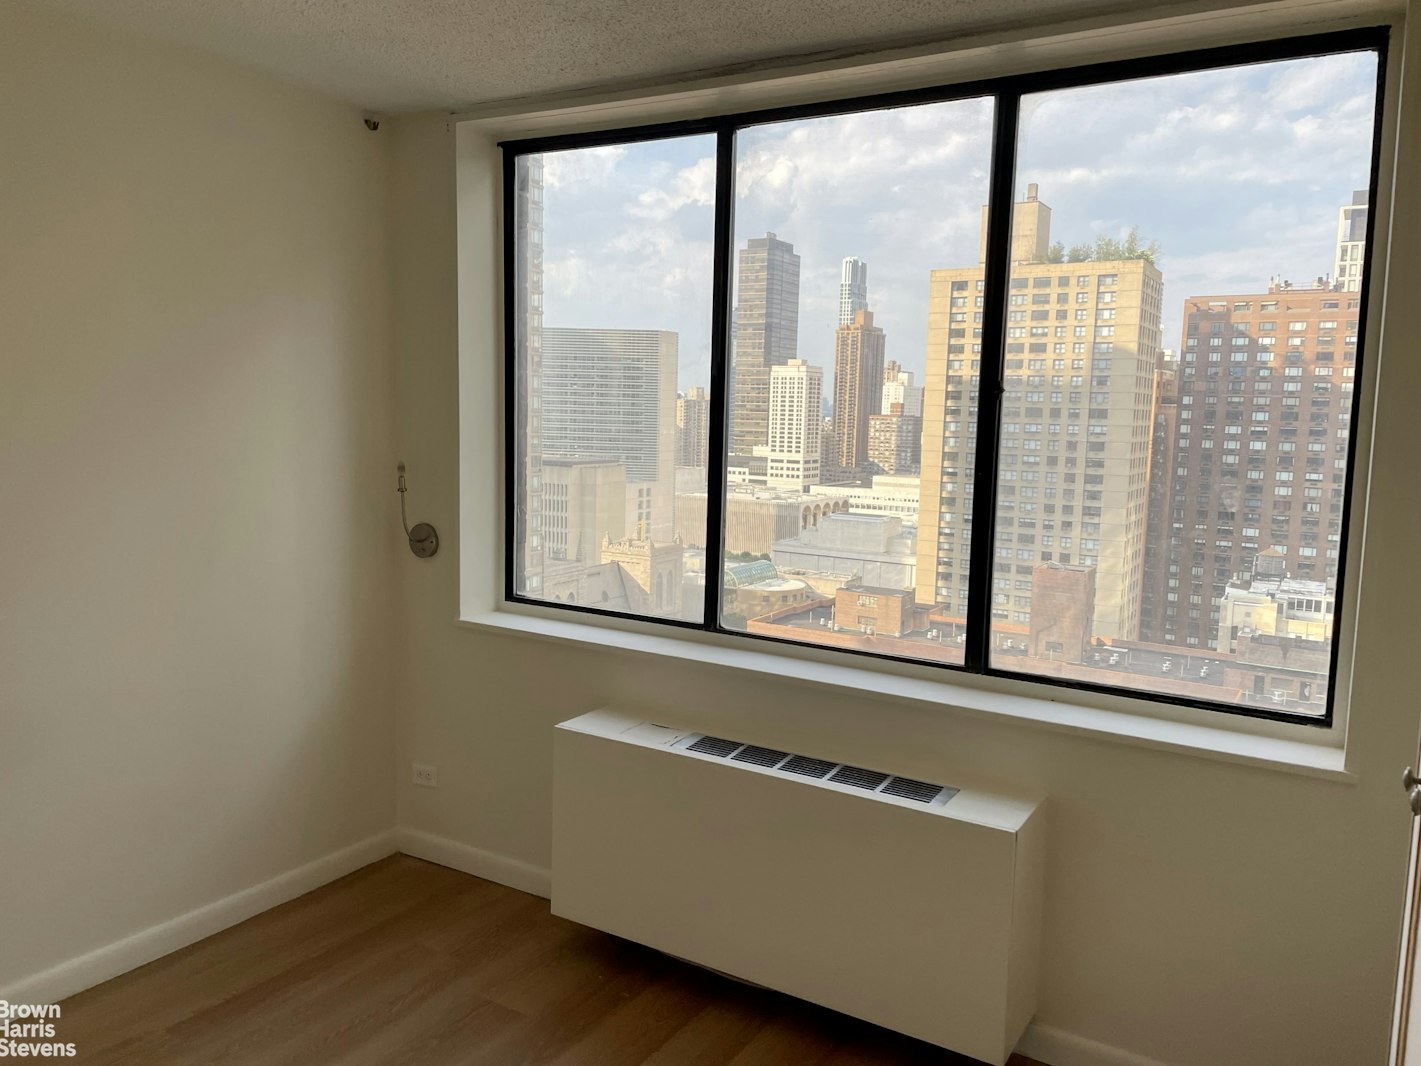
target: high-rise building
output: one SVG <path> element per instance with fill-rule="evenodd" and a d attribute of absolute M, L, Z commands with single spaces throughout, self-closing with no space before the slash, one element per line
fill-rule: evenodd
<path fill-rule="evenodd" d="M 1153 393 L 1160 345 L 1162 275 L 1148 259 L 1048 263 L 1050 212 L 1031 185 L 1027 200 L 1015 205 L 1004 359 L 992 611 L 994 622 L 1030 626 L 1034 572 L 1042 562 L 1095 567 L 1092 631 L 1096 637 L 1131 639 L 1138 634 L 1147 514 Z M 931 273 L 922 446 L 918 592 L 919 603 L 942 605 L 957 617 L 966 615 L 978 383 L 985 270 L 980 265 Z"/>
<path fill-rule="evenodd" d="M 676 373 L 678 353 L 678 334 L 668 331 L 543 328 L 541 408 L 544 457 L 600 459 L 622 463 L 627 473 L 627 536 L 669 542 L 674 535 Z"/>
<path fill-rule="evenodd" d="M 923 391 L 922 386 L 914 386 L 914 374 L 898 369 L 898 364 L 890 362 L 885 371 L 881 397 L 880 410 L 885 413 L 890 411 L 893 404 L 901 404 L 905 415 L 921 417 Z"/>
<path fill-rule="evenodd" d="M 920 416 L 906 414 L 903 403 L 893 403 L 886 412 L 869 416 L 868 464 L 875 474 L 902 475 L 915 475 L 919 472 L 922 420 Z"/>
<path fill-rule="evenodd" d="M 580 561 L 596 565 L 603 539 L 621 540 L 625 536 L 627 499 L 626 469 L 620 462 L 597 459 L 549 458 L 543 460 L 543 479 L 545 547 L 549 559 Z"/>
<path fill-rule="evenodd" d="M 541 408 L 529 385 L 540 380 L 542 371 L 543 297 L 543 163 L 540 155 L 525 155 L 517 172 L 515 215 L 521 232 L 515 243 L 516 255 L 515 276 L 521 282 L 514 286 L 516 302 L 515 327 L 519 329 L 524 359 L 517 361 L 519 370 L 518 393 L 522 400 L 517 406 L 521 426 L 515 436 L 521 449 L 521 522 L 517 565 L 521 591 L 531 596 L 541 596 L 543 580 L 542 482 L 541 473 L 542 445 Z"/>
<path fill-rule="evenodd" d="M 706 467 L 708 462 L 710 406 L 708 389 L 694 385 L 678 396 L 676 406 L 676 426 L 677 432 L 676 455 L 676 465 L 680 467 Z"/>
<path fill-rule="evenodd" d="M 1031 265 L 1045 262 L 1049 256 L 1051 217 L 1051 209 L 1039 200 L 1037 183 L 1029 183 L 1024 200 L 1014 203 L 1010 253 L 1012 266 L 1020 264 Z M 979 232 L 979 262 L 985 264 L 989 206 L 984 204 L 981 210 L 981 224 Z"/>
<path fill-rule="evenodd" d="M 1340 208 L 1336 246 L 1334 276 L 1337 287 L 1343 291 L 1360 292 L 1363 269 L 1368 211 L 1368 190 L 1357 190 L 1353 192 L 1352 203 Z"/>
<path fill-rule="evenodd" d="M 839 315 L 838 322 L 840 326 L 852 324 L 856 312 L 868 309 L 867 292 L 867 280 L 868 264 L 855 257 L 847 257 L 842 260 L 841 273 Z"/>
<path fill-rule="evenodd" d="M 838 460 L 837 438 L 832 418 L 824 418 L 821 424 L 821 452 L 820 479 L 822 484 L 847 484 L 852 482 L 839 467 Z"/>
<path fill-rule="evenodd" d="M 795 358 L 784 365 L 771 368 L 767 486 L 803 490 L 819 482 L 823 392 L 822 369 Z"/>
<path fill-rule="evenodd" d="M 1260 558 L 1279 567 L 1281 578 L 1321 584 L 1331 594 L 1338 570 L 1360 304 L 1359 295 L 1331 288 L 1299 289 L 1280 282 L 1263 293 L 1188 297 L 1184 305 L 1183 334 L 1176 386 L 1176 428 L 1164 441 L 1168 493 L 1155 493 L 1152 526 L 1166 533 L 1146 637 L 1155 642 L 1228 651 L 1231 634 L 1221 631 L 1221 608 L 1231 583 L 1253 583 Z"/>
<path fill-rule="evenodd" d="M 750 457 L 756 448 L 767 445 L 769 433 L 770 369 L 797 358 L 797 347 L 800 259 L 789 242 L 780 241 L 772 232 L 761 238 L 751 238 L 738 254 L 737 305 L 734 311 L 734 339 L 729 392 L 730 431 L 729 454 Z"/>
<path fill-rule="evenodd" d="M 858 309 L 851 324 L 838 326 L 835 336 L 834 390 L 833 418 L 837 467 L 856 476 L 866 476 L 870 473 L 868 450 L 870 416 L 879 413 L 882 399 L 885 338 L 882 329 L 873 325 L 873 312 Z"/>
<path fill-rule="evenodd" d="M 1140 624 L 1141 638 L 1148 640 L 1159 630 L 1168 593 L 1166 574 L 1169 563 L 1169 502 L 1173 472 L 1173 446 L 1178 420 L 1178 354 L 1165 349 L 1161 354 L 1156 373 L 1155 394 L 1149 473 L 1149 496 Z"/>

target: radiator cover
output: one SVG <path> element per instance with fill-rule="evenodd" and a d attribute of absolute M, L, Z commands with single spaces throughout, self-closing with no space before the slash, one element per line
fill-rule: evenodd
<path fill-rule="evenodd" d="M 555 737 L 552 911 L 576 921 L 992 1063 L 1004 1064 L 1034 1011 L 1044 858 L 1044 816 L 1037 801 L 969 787 L 929 802 L 688 750 L 700 735 L 601 709 L 558 725 Z M 910 797 L 931 790 L 899 786 Z"/>

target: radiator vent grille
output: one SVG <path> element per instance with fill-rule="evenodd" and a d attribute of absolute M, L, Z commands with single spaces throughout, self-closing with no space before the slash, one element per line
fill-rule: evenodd
<path fill-rule="evenodd" d="M 733 756 L 733 760 L 766 767 L 774 767 L 785 759 L 789 753 L 769 748 L 747 745 Z"/>
<path fill-rule="evenodd" d="M 828 779 L 833 782 L 869 790 L 876 790 L 889 779 L 889 775 L 875 771 L 845 765 Z"/>
<path fill-rule="evenodd" d="M 688 750 L 717 757 L 725 757 L 743 746 L 741 742 L 706 736 L 697 740 L 689 746 Z"/>
<path fill-rule="evenodd" d="M 822 780 L 839 765 L 829 761 L 796 755 L 792 757 L 779 768 L 785 771 Z"/>
<path fill-rule="evenodd" d="M 944 785 L 891 775 L 878 771 L 750 744 L 726 738 L 701 736 L 683 745 L 687 750 L 711 757 L 725 759 L 852 787 L 925 804 L 943 804 L 957 794 L 958 790 Z"/>
<path fill-rule="evenodd" d="M 900 777 L 894 777 L 884 785 L 881 791 L 886 794 L 925 803 L 930 803 L 944 791 L 944 786 Z"/>

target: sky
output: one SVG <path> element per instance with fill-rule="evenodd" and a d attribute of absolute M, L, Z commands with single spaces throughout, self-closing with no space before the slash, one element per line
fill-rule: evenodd
<path fill-rule="evenodd" d="M 1165 286 L 1163 344 L 1177 349 L 1183 302 L 1188 296 L 1261 292 L 1276 275 L 1305 285 L 1332 270 L 1338 211 L 1369 179 L 1377 62 L 1371 53 L 1352 53 L 1043 93 L 1023 98 L 1015 185 L 1018 200 L 1033 181 L 1052 212 L 1052 238 L 1069 245 L 1138 228 L 1143 239 L 1159 241 Z M 736 137 L 735 245 L 772 231 L 801 255 L 799 356 L 824 367 L 829 392 L 841 259 L 854 255 L 868 262 L 869 305 L 886 334 L 886 356 L 922 374 L 930 270 L 977 263 L 981 212 L 988 188 L 993 102 L 984 98 L 749 127 Z M 675 330 L 680 336 L 679 388 L 709 383 L 714 138 L 699 136 L 550 153 L 544 157 L 544 319 L 546 326 Z"/>

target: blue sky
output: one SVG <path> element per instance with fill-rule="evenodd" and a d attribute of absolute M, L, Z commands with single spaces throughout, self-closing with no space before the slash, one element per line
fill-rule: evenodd
<path fill-rule="evenodd" d="M 1160 241 L 1165 288 L 1164 344 L 1178 347 L 1181 303 L 1190 295 L 1260 291 L 1274 274 L 1305 284 L 1331 269 L 1338 208 L 1368 182 L 1376 71 L 1372 54 L 1345 54 L 1055 92 L 1024 98 L 1016 180 L 1018 196 L 1034 181 L 1053 214 L 1053 237 L 1069 245 L 1139 226 L 1142 236 Z M 981 99 L 750 127 L 737 141 L 736 244 L 769 231 L 794 244 L 802 259 L 799 356 L 831 368 L 840 259 L 853 254 L 869 262 L 869 302 L 887 335 L 887 356 L 918 372 L 923 366 L 929 270 L 975 264 L 990 161 L 991 101 Z M 681 386 L 708 383 L 714 138 L 695 137 L 554 153 L 545 157 L 545 323 L 550 326 L 671 329 L 680 333 Z"/>

